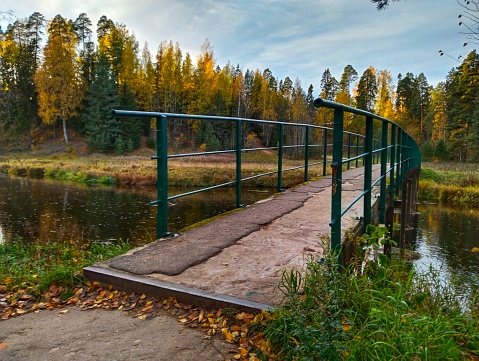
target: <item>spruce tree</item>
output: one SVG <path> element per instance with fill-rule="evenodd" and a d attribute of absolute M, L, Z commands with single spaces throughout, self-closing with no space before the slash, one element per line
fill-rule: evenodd
<path fill-rule="evenodd" d="M 112 113 L 113 109 L 118 108 L 116 101 L 116 86 L 113 79 L 113 75 L 111 71 L 108 63 L 104 57 L 100 57 L 97 68 L 94 74 L 93 82 L 88 91 L 86 106 L 83 116 L 83 120 L 85 125 L 86 140 L 89 145 L 94 149 L 101 152 L 110 151 L 115 149 L 119 138 L 122 132 L 120 121 L 115 118 Z"/>
<path fill-rule="evenodd" d="M 127 117 L 122 117 L 121 122 L 121 132 L 123 136 L 123 142 L 125 146 L 124 151 L 131 151 L 138 148 L 141 143 L 141 137 L 143 133 L 143 127 L 144 123 L 141 118 Z M 130 88 L 126 85 L 122 85 L 119 92 L 118 97 L 118 103 L 119 109 L 126 110 L 137 110 L 137 107 L 134 95 Z"/>

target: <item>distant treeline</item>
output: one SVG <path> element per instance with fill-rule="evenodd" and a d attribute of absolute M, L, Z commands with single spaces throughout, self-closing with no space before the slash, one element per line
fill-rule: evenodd
<path fill-rule="evenodd" d="M 269 69 L 245 70 L 229 62 L 221 68 L 216 62 L 211 44 L 206 40 L 195 62 L 188 53 L 183 54 L 178 43 L 164 41 L 153 56 L 145 43 L 143 50 L 127 27 L 102 16 L 97 24 L 96 41 L 93 40 L 92 23 L 84 12 L 76 20 L 68 20 L 59 15 L 47 22 L 42 14 L 36 12 L 26 19 L 18 19 L 0 34 L 0 125 L 4 131 L 30 146 L 39 141 L 40 134 L 60 128 L 66 143 L 74 131 L 84 135 L 92 150 L 125 152 L 139 147 L 142 136 L 149 136 L 149 144 L 153 146 L 153 123 L 144 119 L 121 120 L 112 116 L 111 109 L 121 109 L 226 116 L 323 125 L 332 125 L 332 111 L 313 108 L 314 88 L 312 84 L 304 91 L 299 79 L 277 79 Z M 475 49 L 435 87 L 430 86 L 424 74 L 398 74 L 396 86 L 389 71 L 368 67 L 360 77 L 352 65 L 347 65 L 338 81 L 329 70 L 325 70 L 319 84 L 319 96 L 376 113 L 397 122 L 422 145 L 424 157 L 447 159 L 476 160 L 479 156 L 479 59 Z M 216 149 L 228 143 L 227 127 L 190 121 L 183 124 L 170 124 L 170 143 L 177 148 Z M 275 141 L 270 127 L 251 127 L 245 134 L 245 143 L 249 134 L 257 135 L 265 145 Z M 347 119 L 346 130 L 361 132 L 364 127 L 363 119 L 352 116 Z"/>

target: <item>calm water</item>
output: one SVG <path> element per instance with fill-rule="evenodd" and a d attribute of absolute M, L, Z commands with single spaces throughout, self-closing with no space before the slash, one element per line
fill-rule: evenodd
<path fill-rule="evenodd" d="M 89 187 L 75 184 L 35 179 L 0 177 L 0 242 L 5 242 L 18 236 L 26 240 L 48 242 L 71 240 L 78 242 L 129 240 L 132 245 L 140 245 L 150 242 L 156 238 L 156 207 L 152 207 L 147 204 L 156 199 L 156 191 L 154 187 L 130 188 Z M 186 226 L 235 208 L 235 189 L 219 189 L 174 200 L 174 205 L 169 207 L 170 216 L 167 230 L 174 232 Z M 269 196 L 272 192 L 243 190 L 243 203 L 250 204 Z M 180 193 L 180 189 L 174 189 L 170 192 Z"/>
<path fill-rule="evenodd" d="M 76 184 L 33 179 L 0 177 L 0 244 L 18 236 L 31 241 L 51 242 L 69 240 L 79 242 L 129 240 L 133 246 L 148 243 L 155 239 L 156 219 L 156 207 L 151 207 L 147 204 L 156 198 L 155 188 L 117 188 L 81 186 Z M 431 264 L 447 274 L 479 278 L 479 253 L 472 253 L 471 248 L 479 246 L 479 210 L 437 205 L 419 205 L 420 214 L 416 248 L 423 256 L 416 264 L 423 269 Z M 235 189 L 219 189 L 174 200 L 174 205 L 169 208 L 170 215 L 167 229 L 174 232 L 186 226 L 235 208 Z M 269 196 L 271 192 L 247 191 L 243 190 L 243 202 L 249 204 Z M 178 193 L 178 188 L 170 191 Z"/>
<path fill-rule="evenodd" d="M 455 207 L 437 204 L 435 205 L 420 205 L 418 209 L 421 213 L 419 221 L 416 249 L 423 257 L 415 263 L 422 268 L 428 268 L 430 264 L 435 268 L 447 275 L 455 275 L 462 279 L 471 279 L 479 281 L 479 253 L 471 253 L 472 247 L 479 247 L 479 209 Z"/>

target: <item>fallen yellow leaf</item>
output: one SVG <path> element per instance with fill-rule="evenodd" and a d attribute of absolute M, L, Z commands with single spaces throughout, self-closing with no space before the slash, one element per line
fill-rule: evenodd
<path fill-rule="evenodd" d="M 77 294 L 77 296 L 83 293 L 83 288 L 78 288 L 75 293 L 76 296 Z"/>

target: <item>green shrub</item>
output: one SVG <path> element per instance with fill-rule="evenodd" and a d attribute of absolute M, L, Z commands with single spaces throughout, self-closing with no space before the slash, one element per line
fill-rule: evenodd
<path fill-rule="evenodd" d="M 421 169 L 420 176 L 420 180 L 431 180 L 435 182 L 439 182 L 443 180 L 443 177 L 439 174 L 432 170 L 427 168 L 425 169 Z"/>

